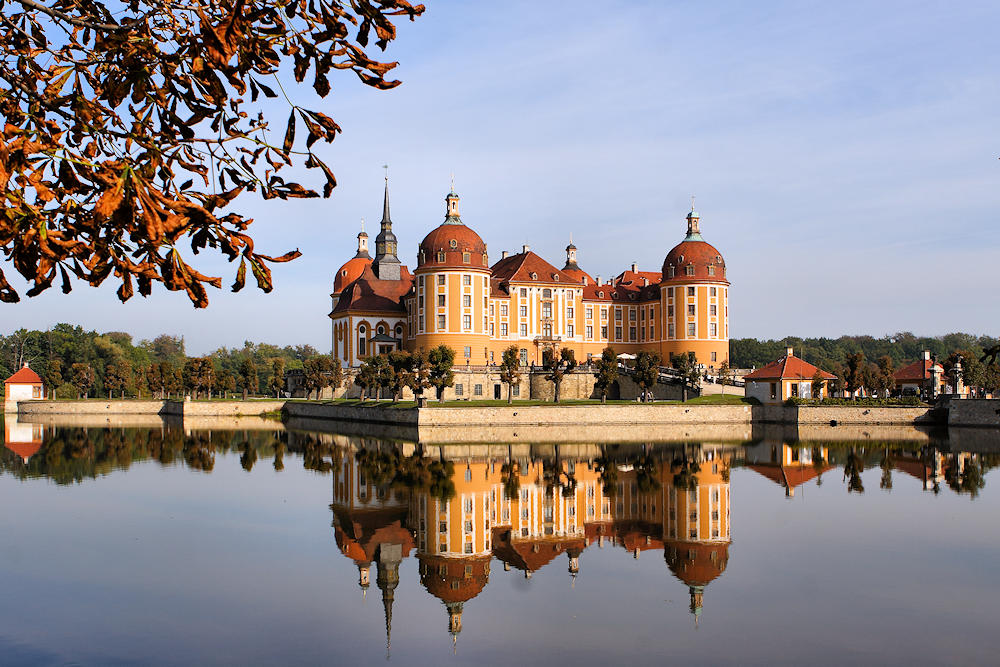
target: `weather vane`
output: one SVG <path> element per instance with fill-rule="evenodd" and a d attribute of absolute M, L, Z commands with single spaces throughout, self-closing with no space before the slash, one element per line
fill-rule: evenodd
<path fill-rule="evenodd" d="M 451 190 L 454 191 L 454 172 L 451 172 L 450 176 L 451 186 Z"/>
<path fill-rule="evenodd" d="M 385 171 L 385 179 L 387 182 L 388 178 L 388 170 L 389 166 L 386 164 L 382 165 L 382 166 Z"/>
<path fill-rule="evenodd" d="M 693 194 L 691 197 L 691 210 L 694 211 L 695 209 L 695 197 Z"/>

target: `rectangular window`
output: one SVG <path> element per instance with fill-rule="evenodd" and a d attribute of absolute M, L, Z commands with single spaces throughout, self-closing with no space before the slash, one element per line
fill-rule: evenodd
<path fill-rule="evenodd" d="M 443 274 L 439 274 L 437 277 L 437 284 L 440 285 L 445 285 L 446 276 Z"/>
<path fill-rule="evenodd" d="M 444 315 L 439 315 L 438 318 L 438 329 L 443 331 L 446 327 L 446 316 Z"/>
<path fill-rule="evenodd" d="M 591 326 L 587 326 L 585 332 L 587 340 L 588 339 L 592 339 L 593 337 L 593 327 Z"/>
<path fill-rule="evenodd" d="M 512 396 L 517 397 L 519 396 L 520 392 L 520 386 L 516 384 L 512 386 Z M 526 365 L 526 357 L 524 362 L 524 365 Z"/>
<path fill-rule="evenodd" d="M 471 346 L 464 346 L 463 351 L 465 359 L 466 358 L 471 358 Z"/>
<path fill-rule="evenodd" d="M 446 295 L 442 294 L 439 294 L 437 299 L 438 303 L 438 307 L 445 307 L 446 305 Z"/>
<path fill-rule="evenodd" d="M 669 305 L 668 308 L 668 317 L 673 317 L 674 313 L 674 309 L 673 305 Z"/>
<path fill-rule="evenodd" d="M 424 305 L 424 298 L 421 294 L 418 298 L 418 307 L 419 309 L 423 309 Z"/>
<path fill-rule="evenodd" d="M 710 296 L 716 296 L 717 292 L 715 287 L 711 287 L 710 290 Z"/>
<path fill-rule="evenodd" d="M 586 319 L 592 319 L 593 317 L 593 308 L 588 306 L 585 310 L 585 315 Z"/>
<path fill-rule="evenodd" d="M 521 324 L 519 327 L 519 335 L 522 337 L 526 337 L 528 333 L 527 326 L 526 324 Z"/>
<path fill-rule="evenodd" d="M 488 313 L 489 311 L 489 316 L 493 318 L 495 310 L 493 304 L 489 304 Z"/>
<path fill-rule="evenodd" d="M 717 324 L 715 323 L 711 323 L 710 326 L 710 337 L 715 338 L 717 335 Z"/>
<path fill-rule="evenodd" d="M 615 336 L 616 340 L 621 340 L 622 338 L 622 327 L 620 326 L 616 326 L 615 329 Z"/>
<path fill-rule="evenodd" d="M 636 327 L 630 325 L 629 330 L 629 339 L 633 341 L 636 339 Z"/>
<path fill-rule="evenodd" d="M 717 316 L 717 307 L 715 304 L 711 304 L 710 307 L 710 316 Z"/>
<path fill-rule="evenodd" d="M 717 361 L 717 353 L 715 352 L 711 352 L 711 361 L 713 362 Z"/>
<path fill-rule="evenodd" d="M 777 395 L 777 384 L 775 383 L 770 383 L 770 398 L 772 399 L 776 399 Z"/>
<path fill-rule="evenodd" d="M 709 265 L 708 268 L 708 275 L 710 276 L 714 276 L 715 274 L 715 266 L 713 265 Z"/>
<path fill-rule="evenodd" d="M 691 286 L 687 287 L 687 296 L 695 296 L 695 287 Z"/>
<path fill-rule="evenodd" d="M 522 348 L 519 352 L 520 360 L 521 365 L 526 366 L 528 365 L 528 353 L 527 349 Z M 516 392 L 516 386 L 515 389 Z"/>
<path fill-rule="evenodd" d="M 674 333 L 675 329 L 674 328 L 674 324 L 669 324 L 668 327 L 668 338 L 674 338 Z"/>
<path fill-rule="evenodd" d="M 522 298 L 526 298 L 527 296 L 527 289 L 525 288 L 520 288 L 519 293 L 520 297 Z"/>
<path fill-rule="evenodd" d="M 471 275 L 466 274 L 462 276 L 462 284 L 465 286 L 471 286 Z"/>
<path fill-rule="evenodd" d="M 464 385 L 462 384 L 456 384 L 455 387 L 455 392 L 456 396 L 463 396 L 464 392 Z"/>
<path fill-rule="evenodd" d="M 798 397 L 799 392 L 798 391 L 798 383 L 791 383 L 790 388 L 790 395 L 793 397 Z"/>
<path fill-rule="evenodd" d="M 552 318 L 552 304 L 547 302 L 548 303 L 543 303 L 542 308 L 542 317 L 548 318 Z"/>
<path fill-rule="evenodd" d="M 483 385 L 481 384 L 478 384 L 474 385 L 474 395 L 477 396 L 482 396 L 483 394 Z"/>
<path fill-rule="evenodd" d="M 504 303 L 500 305 L 500 313 L 501 317 L 507 317 L 508 315 L 508 304 Z"/>
<path fill-rule="evenodd" d="M 633 322 L 636 321 L 636 313 L 635 309 L 630 309 L 629 312 L 629 320 Z"/>
<path fill-rule="evenodd" d="M 687 308 L 687 312 L 688 316 L 695 316 L 695 305 L 693 304 L 688 304 Z"/>
<path fill-rule="evenodd" d="M 574 327 L 573 325 L 568 325 L 567 328 L 567 336 L 570 338 L 574 337 L 575 332 Z"/>
<path fill-rule="evenodd" d="M 652 341 L 655 337 L 655 327 L 652 325 L 650 325 L 649 330 L 649 337 Z"/>
<path fill-rule="evenodd" d="M 471 263 L 471 256 L 469 252 L 463 252 L 463 263 L 467 264 Z"/>
<path fill-rule="evenodd" d="M 462 298 L 462 303 L 463 307 L 467 308 L 471 307 L 471 295 L 467 294 L 465 294 Z"/>
<path fill-rule="evenodd" d="M 467 330 L 471 330 L 471 315 L 464 315 L 462 320 L 463 324 L 463 329 Z"/>
<path fill-rule="evenodd" d="M 607 319 L 607 309 L 606 307 L 602 307 L 600 311 L 601 320 L 602 319 Z"/>
<path fill-rule="evenodd" d="M 616 309 L 615 312 L 615 320 L 617 321 L 621 321 L 622 319 L 622 313 L 621 309 Z"/>
<path fill-rule="evenodd" d="M 508 336 L 508 324 L 506 323 L 501 323 L 500 328 L 500 334 L 503 338 Z"/>
<path fill-rule="evenodd" d="M 695 335 L 695 324 L 693 323 L 689 323 L 687 327 L 687 333 L 688 337 L 694 337 Z"/>
<path fill-rule="evenodd" d="M 494 325 L 493 323 L 489 323 L 488 328 L 490 337 L 494 336 Z"/>
<path fill-rule="evenodd" d="M 694 276 L 695 274 L 695 268 L 694 266 L 689 264 L 685 268 L 685 272 L 687 276 Z"/>
<path fill-rule="evenodd" d="M 603 339 L 607 339 L 608 337 L 608 326 L 601 326 L 601 338 Z"/>
<path fill-rule="evenodd" d="M 527 306 L 522 304 L 519 308 L 519 316 L 523 318 L 528 316 L 527 315 Z"/>
<path fill-rule="evenodd" d="M 573 307 L 569 307 L 568 309 L 567 307 L 567 319 L 573 319 L 575 315 L 575 311 Z"/>

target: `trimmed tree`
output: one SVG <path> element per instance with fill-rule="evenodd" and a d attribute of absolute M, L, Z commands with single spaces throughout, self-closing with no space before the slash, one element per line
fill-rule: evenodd
<path fill-rule="evenodd" d="M 94 384 L 95 380 L 95 375 L 93 369 L 89 364 L 83 363 L 74 363 L 71 368 L 71 383 L 77 390 L 77 399 L 81 397 L 86 398 L 90 389 Z"/>
<path fill-rule="evenodd" d="M 718 375 L 720 383 L 722 387 L 722 393 L 724 396 L 725 390 L 725 386 L 730 383 L 733 373 L 730 367 L 728 360 L 723 360 L 719 367 Z"/>
<path fill-rule="evenodd" d="M 642 402 L 649 402 L 650 390 L 655 386 L 659 376 L 659 368 L 661 360 L 659 353 L 642 350 L 637 353 L 633 375 L 636 382 L 642 390 Z"/>
<path fill-rule="evenodd" d="M 270 391 L 274 393 L 275 398 L 280 398 L 280 393 L 284 386 L 285 359 L 282 357 L 274 357 L 271 363 L 271 376 L 268 383 Z"/>
<path fill-rule="evenodd" d="M 244 357 L 240 363 L 238 369 L 238 380 L 242 393 L 243 400 L 247 400 L 248 394 L 258 390 L 259 382 L 256 364 L 251 357 Z"/>
<path fill-rule="evenodd" d="M 825 381 L 821 371 L 817 369 L 811 381 L 811 391 L 813 399 L 820 399 Z"/>
<path fill-rule="evenodd" d="M 119 392 L 123 399 L 126 388 L 132 383 L 132 365 L 126 358 L 117 358 L 106 366 L 105 371 L 104 385 L 110 399 L 115 391 Z"/>
<path fill-rule="evenodd" d="M 519 381 L 521 376 L 519 352 L 517 346 L 511 345 L 503 351 L 500 369 L 500 380 L 507 385 L 507 400 L 508 404 L 512 404 L 512 393 L 513 385 Z"/>
<path fill-rule="evenodd" d="M 373 361 L 375 357 L 369 357 L 364 360 L 360 366 L 357 374 L 354 379 L 354 383 L 361 388 L 361 399 L 363 403 L 369 396 L 372 389 L 376 388 L 378 384 L 378 371 L 377 367 Z"/>
<path fill-rule="evenodd" d="M 412 372 L 409 378 L 409 385 L 416 395 L 419 404 L 424 396 L 424 391 L 432 386 L 430 379 L 430 366 L 427 355 L 422 352 L 418 352 L 413 355 Z"/>
<path fill-rule="evenodd" d="M 435 389 L 438 401 L 443 401 L 444 390 L 454 384 L 454 375 L 453 368 L 455 356 L 455 351 L 446 345 L 442 344 L 430 350 L 428 354 L 429 370 L 429 382 Z"/>
<path fill-rule="evenodd" d="M 329 386 L 339 387 L 342 377 L 339 361 L 327 355 L 319 355 L 308 358 L 303 364 L 304 380 L 308 397 L 314 390 L 316 394 L 316 401 L 320 398 L 322 390 Z"/>
<path fill-rule="evenodd" d="M 414 358 L 412 354 L 406 351 L 400 350 L 395 350 L 390 353 L 387 360 L 389 368 L 388 379 L 389 388 L 393 402 L 398 402 L 404 388 L 411 386 L 411 378 L 413 371 Z"/>
<path fill-rule="evenodd" d="M 601 359 L 597 362 L 597 374 L 595 386 L 600 393 L 602 404 L 606 403 L 608 393 L 610 389 L 618 379 L 618 364 L 617 355 L 613 347 L 609 346 L 602 351 Z"/>
<path fill-rule="evenodd" d="M 561 384 L 566 373 L 572 371 L 576 366 L 575 353 L 572 349 L 566 348 L 562 348 L 558 356 L 552 348 L 546 348 L 543 352 L 542 360 L 544 369 L 549 372 L 545 375 L 545 379 L 553 383 L 554 389 L 554 403 L 560 403 Z"/>

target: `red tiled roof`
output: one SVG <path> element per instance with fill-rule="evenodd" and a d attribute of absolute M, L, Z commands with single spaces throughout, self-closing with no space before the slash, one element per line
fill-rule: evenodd
<path fill-rule="evenodd" d="M 662 269 L 663 283 L 713 282 L 729 284 L 726 279 L 725 264 L 719 251 L 711 245 L 704 241 L 692 240 L 684 240 L 670 251 L 664 261 Z M 694 276 L 686 275 L 686 269 L 689 265 L 694 267 Z M 709 266 L 715 266 L 715 275 L 709 275 Z M 674 277 L 670 278 L 669 268 L 674 266 Z"/>
<path fill-rule="evenodd" d="M 616 285 L 622 284 L 627 286 L 644 287 L 643 278 L 650 284 L 658 284 L 662 279 L 662 273 L 651 271 L 637 271 L 625 270 L 613 280 Z"/>
<path fill-rule="evenodd" d="M 811 380 L 819 369 L 822 378 L 826 380 L 833 380 L 835 376 L 814 366 L 794 356 L 787 356 L 772 362 L 743 377 L 747 381 L 788 379 Z"/>
<path fill-rule="evenodd" d="M 26 366 L 24 366 L 11 376 L 5 380 L 5 384 L 42 384 L 42 380 L 35 371 Z"/>
<path fill-rule="evenodd" d="M 828 464 L 818 468 L 812 465 L 786 466 L 775 464 L 753 464 L 746 467 L 764 476 L 783 487 L 795 488 L 836 467 Z"/>
<path fill-rule="evenodd" d="M 688 586 L 705 586 L 724 572 L 728 561 L 728 542 L 719 542 L 711 543 L 670 540 L 666 542 L 664 556 L 669 568 L 674 575 Z"/>
<path fill-rule="evenodd" d="M 931 372 L 934 362 L 928 359 L 926 360 L 919 360 L 901 368 L 892 375 L 897 382 L 916 381 L 930 380 Z"/>
<path fill-rule="evenodd" d="M 487 252 L 486 245 L 475 231 L 463 224 L 443 223 L 426 235 L 419 247 L 419 252 L 423 254 L 423 261 L 419 263 L 418 269 L 432 268 L 455 268 L 488 270 L 488 266 L 483 257 Z M 463 262 L 463 252 L 470 252 L 470 263 Z M 438 252 L 444 252 L 445 258 L 443 262 L 438 261 Z"/>
<path fill-rule="evenodd" d="M 340 267 L 335 277 L 334 286 L 334 294 L 339 294 L 345 287 L 359 278 L 363 274 L 366 267 L 371 265 L 373 260 L 369 257 L 359 257 L 355 256 Z"/>
<path fill-rule="evenodd" d="M 528 251 L 503 258 L 493 265 L 492 270 L 493 278 L 505 282 L 536 282 L 541 283 L 579 285 L 579 281 L 569 274 L 562 271 L 546 261 L 532 251 Z M 532 273 L 537 277 L 532 279 Z"/>
<path fill-rule="evenodd" d="M 413 283 L 413 278 L 406 266 L 401 266 L 401 277 L 400 281 L 380 280 L 375 276 L 371 265 L 367 265 L 362 274 L 357 280 L 345 287 L 340 299 L 331 314 L 349 311 L 378 311 L 406 313 L 402 298 L 411 290 Z"/>
<path fill-rule="evenodd" d="M 446 603 L 467 601 L 478 595 L 488 583 L 491 555 L 448 557 L 417 554 L 418 558 L 423 565 L 421 578 L 421 582 L 431 594 Z M 466 575 L 465 566 L 471 566 L 471 575 Z"/>
<path fill-rule="evenodd" d="M 589 274 L 578 267 L 563 267 L 562 272 L 573 278 L 575 282 L 583 283 L 586 277 L 587 284 L 592 284 L 596 281 Z"/>
<path fill-rule="evenodd" d="M 5 446 L 16 454 L 25 461 L 38 452 L 42 445 L 41 441 L 25 442 L 5 442 Z"/>

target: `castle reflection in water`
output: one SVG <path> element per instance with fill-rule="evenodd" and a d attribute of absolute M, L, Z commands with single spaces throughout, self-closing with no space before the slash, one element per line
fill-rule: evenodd
<path fill-rule="evenodd" d="M 581 556 L 591 548 L 617 548 L 637 559 L 645 551 L 661 554 L 672 573 L 688 587 L 691 614 L 701 615 L 706 587 L 726 570 L 730 540 L 730 467 L 739 446 L 706 444 L 665 449 L 623 448 L 615 452 L 600 446 L 488 446 L 451 449 L 445 461 L 439 453 L 417 452 L 405 458 L 396 451 L 339 448 L 341 459 L 333 474 L 333 525 L 339 550 L 357 565 L 359 586 L 366 592 L 374 578 L 384 603 L 387 634 L 391 631 L 392 607 L 402 559 L 417 558 L 421 585 L 447 609 L 447 630 L 455 640 L 462 629 L 464 605 L 481 593 L 489 581 L 493 558 L 501 562 L 504 570 L 520 570 L 526 578 L 547 567 L 564 567 L 573 579 L 581 571 Z M 396 469 L 416 460 L 438 466 L 439 479 L 423 485 L 398 482 L 421 475 Z"/>

